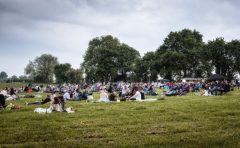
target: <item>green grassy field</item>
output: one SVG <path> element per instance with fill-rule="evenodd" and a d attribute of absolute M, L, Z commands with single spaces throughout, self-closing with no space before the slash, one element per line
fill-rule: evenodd
<path fill-rule="evenodd" d="M 57 112 L 49 114 L 37 114 L 32 111 L 37 107 L 42 107 L 47 108 L 49 104 L 42 106 L 23 106 L 26 100 L 30 102 L 38 99 L 28 99 L 11 102 L 22 106 L 21 110 L 0 111 L 0 147 L 240 147 L 240 90 L 236 90 L 223 96 L 209 97 L 194 96 L 193 93 L 187 96 L 177 97 L 166 97 L 162 100 L 154 102 L 131 102 L 109 103 L 103 103 L 71 102 L 67 102 L 66 107 L 72 107 L 77 110 L 74 114 L 63 113 Z M 95 98 L 99 95 L 94 94 Z"/>
<path fill-rule="evenodd" d="M 24 88 L 27 84 L 28 86 L 28 83 L 16 82 L 12 82 L 14 83 L 0 83 L 0 89 L 5 89 L 6 87 L 10 88 L 14 87 L 12 88 L 21 87 L 23 86 Z"/>

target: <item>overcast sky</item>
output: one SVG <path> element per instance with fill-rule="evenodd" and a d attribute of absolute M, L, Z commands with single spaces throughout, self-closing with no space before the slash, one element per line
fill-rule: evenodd
<path fill-rule="evenodd" d="M 71 63 L 74 68 L 78 68 L 80 64 L 83 60 L 83 56 L 88 46 L 88 42 L 95 37 L 109 34 L 115 36 L 122 42 L 126 43 L 138 50 L 142 55 L 148 51 L 155 51 L 161 44 L 170 31 L 178 31 L 186 28 L 195 29 L 201 33 L 205 42 L 215 39 L 217 37 L 223 37 L 228 41 L 235 39 L 240 39 L 240 10 L 240 0 L 0 0 L 0 46 L 1 56 L 0 71 L 6 71 L 9 76 L 15 75 L 19 76 L 24 74 L 24 67 L 28 64 L 29 60 L 34 60 L 34 58 L 44 53 L 48 53 L 58 57 L 59 63 Z"/>

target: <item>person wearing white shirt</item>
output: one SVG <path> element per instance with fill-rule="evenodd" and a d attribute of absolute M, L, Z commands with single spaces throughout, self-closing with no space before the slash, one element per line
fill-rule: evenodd
<path fill-rule="evenodd" d="M 134 95 L 130 97 L 130 101 L 131 100 L 141 101 L 141 93 L 139 92 L 137 87 L 135 88 L 134 89 L 135 94 Z"/>
<path fill-rule="evenodd" d="M 121 98 L 122 96 L 123 98 L 128 95 L 130 90 L 129 89 L 127 86 L 128 85 L 125 85 L 122 90 L 121 94 Z"/>
<path fill-rule="evenodd" d="M 101 90 L 100 95 L 100 100 L 99 98 L 98 102 L 110 102 L 106 89 L 107 88 L 103 88 L 103 90 Z"/>

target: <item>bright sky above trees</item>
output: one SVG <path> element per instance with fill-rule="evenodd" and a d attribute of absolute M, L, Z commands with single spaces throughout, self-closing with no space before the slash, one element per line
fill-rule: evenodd
<path fill-rule="evenodd" d="M 236 0 L 170 0 L 166 1 L 162 0 L 103 0 L 50 0 L 52 1 L 44 0 L 13 0 L 9 1 L 5 0 L 0 0 L 0 44 L 1 58 L 0 71 L 6 71 L 9 76 L 14 75 L 22 75 L 25 67 L 29 61 L 44 53 L 48 53 L 58 57 L 60 63 L 71 63 L 77 69 L 83 60 L 83 56 L 88 46 L 88 42 L 93 38 L 98 36 L 110 34 L 138 50 L 142 55 L 148 51 L 154 51 L 163 43 L 163 39 L 168 35 L 170 31 L 178 31 L 186 28 L 195 29 L 204 35 L 203 40 L 205 41 L 212 40 L 218 37 L 224 37 L 227 42 L 233 39 L 239 39 L 240 29 L 239 27 L 240 23 L 240 12 L 238 9 L 240 6 L 240 1 Z"/>

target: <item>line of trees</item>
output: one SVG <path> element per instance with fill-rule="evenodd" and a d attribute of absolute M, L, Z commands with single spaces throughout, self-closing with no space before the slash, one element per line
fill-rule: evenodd
<path fill-rule="evenodd" d="M 146 82 L 151 81 L 155 81 L 159 75 L 164 78 L 171 80 L 178 78 L 189 77 L 207 77 L 211 75 L 214 70 L 216 74 L 224 75 L 229 78 L 234 78 L 234 76 L 240 72 L 240 40 L 234 40 L 227 42 L 222 38 L 217 38 L 206 43 L 202 39 L 203 35 L 196 30 L 184 29 L 182 31 L 170 32 L 164 40 L 162 45 L 154 51 L 148 52 L 141 57 L 137 50 L 124 43 L 121 43 L 118 38 L 108 35 L 94 38 L 90 41 L 84 57 L 83 63 L 81 64 L 79 69 L 73 69 L 69 63 L 60 64 L 57 58 L 49 54 L 44 54 L 39 57 L 37 57 L 26 66 L 25 71 L 26 76 L 22 77 L 22 79 L 29 80 L 36 82 L 47 83 L 52 83 L 54 79 L 56 83 L 77 83 L 85 81 L 89 83 L 98 82 L 131 81 L 142 81 Z M 7 74 L 3 72 L 0 75 L 0 81 L 6 81 Z"/>
<path fill-rule="evenodd" d="M 79 69 L 73 69 L 69 63 L 59 64 L 57 57 L 55 57 L 49 54 L 44 54 L 39 57 L 36 57 L 33 62 L 31 60 L 27 66 L 26 65 L 25 72 L 30 79 L 35 82 L 44 83 L 52 83 L 55 77 L 55 82 L 60 84 L 63 83 L 79 83 L 83 81 L 82 75 L 83 75 L 82 71 Z"/>
<path fill-rule="evenodd" d="M 112 37 L 111 35 L 107 35 L 107 36 L 98 37 L 93 39 L 89 42 L 89 46 L 84 57 L 84 62 L 82 63 L 82 67 L 85 71 L 86 75 L 86 80 L 87 82 L 98 81 L 104 82 L 109 81 L 117 81 L 121 80 L 126 81 L 128 76 L 132 72 L 135 67 L 135 64 L 136 60 L 140 59 L 140 55 L 138 51 L 135 49 L 131 47 L 126 44 L 122 43 L 116 38 Z"/>
<path fill-rule="evenodd" d="M 0 74 L 0 82 L 27 82 L 31 81 L 28 77 L 23 75 L 24 76 L 20 76 L 18 77 L 14 75 L 10 77 L 8 77 L 8 74 L 4 71 L 3 70 Z"/>
<path fill-rule="evenodd" d="M 210 76 L 214 70 L 216 74 L 223 75 L 231 79 L 240 72 L 240 40 L 232 40 L 231 42 L 227 42 L 222 38 L 217 38 L 204 44 L 202 37 L 204 36 L 195 30 L 185 29 L 175 32 L 170 32 L 168 36 L 164 40 L 163 44 L 155 51 L 146 53 L 143 57 L 140 57 L 137 50 L 125 44 L 119 42 L 119 40 L 110 35 L 98 37 L 90 41 L 82 66 L 86 73 L 88 82 L 95 81 L 115 81 L 119 80 L 140 81 L 155 81 L 159 75 L 164 78 L 171 80 L 186 77 L 193 77 L 202 78 Z"/>

